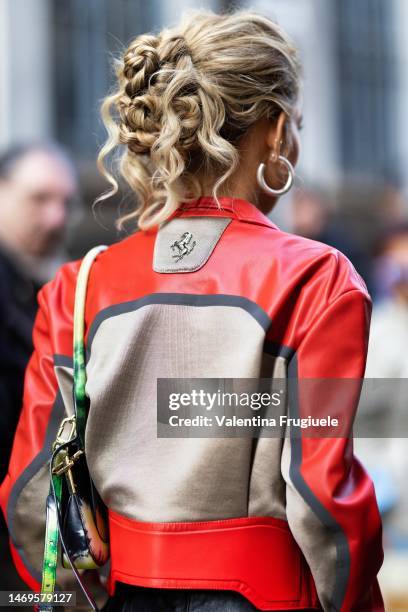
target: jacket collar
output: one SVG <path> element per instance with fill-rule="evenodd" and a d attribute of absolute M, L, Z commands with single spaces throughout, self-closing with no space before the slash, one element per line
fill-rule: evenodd
<path fill-rule="evenodd" d="M 225 196 L 218 196 L 220 207 L 212 196 L 202 196 L 195 200 L 190 202 L 183 202 L 171 217 L 210 216 L 228 217 L 235 218 L 243 222 L 267 226 L 274 229 L 278 229 L 276 225 L 267 217 L 253 204 L 247 200 Z"/>

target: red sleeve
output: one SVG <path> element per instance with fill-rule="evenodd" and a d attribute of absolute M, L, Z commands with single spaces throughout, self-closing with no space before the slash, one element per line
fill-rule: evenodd
<path fill-rule="evenodd" d="M 345 437 L 307 437 L 303 436 L 286 438 L 282 460 L 282 471 L 287 484 L 287 514 L 290 527 L 310 566 L 316 585 L 319 597 L 324 610 L 347 612 L 381 612 L 384 608 L 376 577 L 383 560 L 381 521 L 372 482 L 362 466 L 354 456 L 352 439 Z M 314 416 L 317 412 L 320 417 L 340 412 L 352 421 L 358 403 L 361 380 L 364 375 L 371 308 L 371 301 L 364 288 L 355 285 L 328 300 L 311 323 L 289 365 L 289 414 L 294 417 Z M 320 382 L 324 378 L 324 395 Z M 312 383 L 303 379 L 313 379 L 317 384 Z M 334 385 L 328 379 L 337 380 Z M 339 388 L 342 392 L 339 404 Z"/>

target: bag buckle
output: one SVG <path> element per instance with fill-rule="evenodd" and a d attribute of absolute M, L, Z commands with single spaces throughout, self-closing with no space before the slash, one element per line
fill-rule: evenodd
<path fill-rule="evenodd" d="M 84 453 L 83 449 L 78 449 L 73 455 L 69 455 L 68 449 L 63 449 L 55 456 L 60 460 L 52 469 L 52 474 L 59 476 L 66 474 L 71 487 L 72 492 L 75 492 L 75 486 L 71 470 L 75 463 Z M 53 444 L 53 450 L 60 446 L 69 442 L 76 436 L 76 418 L 74 414 L 72 416 L 64 418 L 61 422 L 56 438 Z M 67 425 L 70 426 L 67 433 L 69 435 L 63 435 Z"/>
<path fill-rule="evenodd" d="M 75 437 L 76 433 L 76 416 L 72 414 L 72 416 L 64 418 L 61 422 L 58 430 L 57 435 L 53 444 L 53 451 L 58 447 L 57 446 L 61 445 L 70 441 Z M 64 437 L 64 431 L 67 424 L 71 426 L 68 435 L 68 437 Z"/>

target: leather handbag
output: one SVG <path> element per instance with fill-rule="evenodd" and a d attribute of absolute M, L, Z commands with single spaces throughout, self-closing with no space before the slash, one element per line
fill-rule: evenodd
<path fill-rule="evenodd" d="M 72 569 L 89 604 L 93 610 L 99 609 L 80 576 L 79 570 L 97 569 L 103 566 L 109 559 L 109 547 L 106 509 L 94 485 L 87 466 L 85 446 L 85 429 L 89 406 L 89 399 L 85 393 L 86 377 L 86 358 L 84 338 L 84 319 L 86 292 L 89 273 L 93 262 L 99 253 L 106 249 L 106 246 L 97 246 L 88 252 L 81 263 L 76 283 L 73 330 L 73 401 L 74 411 L 72 415 L 63 419 L 53 446 L 50 462 L 50 488 L 46 504 L 46 523 L 41 592 L 50 600 L 39 605 L 38 609 L 43 612 L 53 610 L 52 602 L 56 583 L 57 565 L 60 558 L 63 567 Z"/>

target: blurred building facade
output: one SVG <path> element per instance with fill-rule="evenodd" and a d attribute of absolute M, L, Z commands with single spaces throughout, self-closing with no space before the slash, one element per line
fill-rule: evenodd
<path fill-rule="evenodd" d="M 268 14 L 274 15 L 294 38 L 301 50 L 305 74 L 305 126 L 302 170 L 316 182 L 330 183 L 341 180 L 345 174 L 351 174 L 364 180 L 399 177 L 406 187 L 408 181 L 406 132 L 406 113 L 402 113 L 402 100 L 407 100 L 407 60 L 408 8 L 405 0 L 360 0 L 356 2 L 352 0 L 304 0 L 297 2 L 290 0 L 259 0 L 251 5 Z"/>
<path fill-rule="evenodd" d="M 315 181 L 332 183 L 351 171 L 366 177 L 384 175 L 400 176 L 405 186 L 408 182 L 408 153 L 406 105 L 408 98 L 408 49 L 405 41 L 408 31 L 408 7 L 405 0 L 341 0 L 254 0 L 249 6 L 275 18 L 288 30 L 301 49 L 305 74 L 304 104 L 305 108 L 305 124 L 301 170 Z M 104 135 L 98 115 L 99 103 L 109 88 L 112 78 L 110 60 L 133 35 L 177 20 L 183 9 L 197 4 L 190 0 L 177 0 L 171 3 L 157 0 L 148 3 L 132 0 L 90 0 L 85 3 L 80 0 L 0 0 L 0 147 L 27 138 L 55 137 L 69 148 L 79 160 L 93 160 Z M 228 7 L 228 2 L 206 0 L 200 6 L 216 9 Z M 247 6 L 244 1 L 233 6 Z"/>
<path fill-rule="evenodd" d="M 274 18 L 289 32 L 300 50 L 304 68 L 304 130 L 302 134 L 302 154 L 297 172 L 301 180 L 332 191 L 347 189 L 338 198 L 337 205 L 345 216 L 361 219 L 355 226 L 358 239 L 365 240 L 365 216 L 374 208 L 372 201 L 378 194 L 377 183 L 389 183 L 406 192 L 408 188 L 408 120 L 406 112 L 408 100 L 408 3 L 404 0 L 282 0 L 204 0 L 199 4 L 193 0 L 153 0 L 147 4 L 139 0 L 34 0 L 0 0 L 0 150 L 18 141 L 52 137 L 64 144 L 73 155 L 81 171 L 84 196 L 89 212 L 91 202 L 105 187 L 96 170 L 95 156 L 106 135 L 99 116 L 99 107 L 113 80 L 112 60 L 134 35 L 176 22 L 184 8 L 199 6 L 216 10 L 237 7 L 249 7 Z M 290 228 L 290 207 L 282 203 L 274 213 L 277 223 Z M 108 217 L 101 222 L 109 227 L 118 202 L 107 203 Z M 91 213 L 84 225 L 84 241 L 93 230 Z M 362 182 L 364 189 L 357 193 L 353 181 Z M 89 241 L 104 239 L 94 233 Z M 346 192 L 353 183 L 352 194 Z"/>

